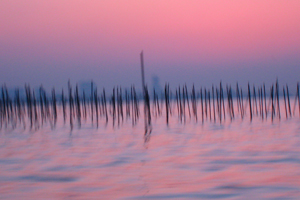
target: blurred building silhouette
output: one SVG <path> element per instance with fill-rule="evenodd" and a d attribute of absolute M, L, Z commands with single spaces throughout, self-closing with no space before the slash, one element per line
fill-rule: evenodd
<path fill-rule="evenodd" d="M 153 75 L 152 78 L 152 86 L 154 90 L 155 88 L 155 90 L 159 95 L 162 91 L 162 88 L 160 84 L 160 80 L 158 76 L 157 75 Z"/>

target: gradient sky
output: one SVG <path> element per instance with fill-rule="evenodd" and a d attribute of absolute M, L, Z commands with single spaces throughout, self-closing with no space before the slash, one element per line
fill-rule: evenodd
<path fill-rule="evenodd" d="M 1 84 L 5 83 L 10 87 L 23 85 L 28 82 L 34 87 L 43 84 L 46 88 L 66 86 L 69 78 L 74 83 L 93 79 L 99 87 L 105 87 L 110 88 L 115 85 L 129 86 L 132 84 L 141 85 L 139 53 L 144 50 L 146 80 L 151 86 L 151 76 L 157 75 L 163 85 L 167 81 L 174 86 L 185 83 L 198 86 L 209 86 L 217 83 L 221 80 L 225 83 L 235 84 L 238 80 L 242 85 L 249 81 L 258 85 L 263 82 L 270 83 L 279 78 L 279 83 L 295 85 L 300 79 L 300 0 L 280 0 L 165 0 L 58 0 L 0 0 L 0 76 Z"/>

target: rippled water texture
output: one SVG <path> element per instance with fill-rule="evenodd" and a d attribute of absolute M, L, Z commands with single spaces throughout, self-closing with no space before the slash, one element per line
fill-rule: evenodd
<path fill-rule="evenodd" d="M 141 118 L 134 128 L 130 120 L 124 122 L 118 127 L 113 128 L 111 122 L 105 127 L 102 121 L 98 129 L 89 122 L 85 123 L 79 130 L 76 126 L 71 133 L 69 125 L 62 125 L 62 119 L 53 131 L 48 124 L 36 131 L 24 130 L 20 127 L 14 130 L 2 129 L 0 133 L 0 199 L 199 199 L 300 199 L 300 120 L 298 116 L 289 119 L 275 120 L 272 124 L 270 120 L 266 121 L 256 118 L 250 123 L 250 119 L 237 119 L 232 122 L 228 119 L 224 124 L 207 122 L 203 123 L 187 118 L 186 124 L 180 123 L 177 117 L 173 116 L 168 127 L 164 117 L 154 119 L 152 133 L 145 138 L 144 122 Z"/>

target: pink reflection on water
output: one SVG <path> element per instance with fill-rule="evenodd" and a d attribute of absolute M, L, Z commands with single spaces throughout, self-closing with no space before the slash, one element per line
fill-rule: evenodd
<path fill-rule="evenodd" d="M 285 198 L 297 199 L 300 194 L 299 119 L 295 118 L 279 122 L 263 121 L 256 117 L 251 124 L 246 118 L 243 122 L 239 119 L 214 124 L 206 120 L 205 124 L 188 119 L 186 124 L 181 124 L 176 116 L 172 116 L 169 127 L 166 125 L 164 116 L 153 121 L 153 130 L 147 143 L 144 142 L 144 126 L 142 120 L 133 128 L 130 120 L 126 121 L 119 127 L 114 127 L 110 124 L 105 128 L 103 124 L 97 129 L 88 122 L 71 133 L 69 128 L 60 123 L 54 131 L 47 126 L 35 132 L 27 130 L 16 129 L 11 131 L 1 131 L 0 149 L 0 199 L 28 199 L 32 198 L 43 199 L 63 199 L 67 198 L 76 199 L 138 199 L 149 198 L 160 199 L 164 198 L 177 199 L 197 198 L 212 199 L 216 198 L 227 199 L 241 199 L 249 197 L 254 199 Z"/>

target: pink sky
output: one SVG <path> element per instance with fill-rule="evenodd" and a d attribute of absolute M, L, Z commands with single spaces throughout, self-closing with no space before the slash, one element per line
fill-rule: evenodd
<path fill-rule="evenodd" d="M 227 1 L 201 0 L 187 0 L 183 1 L 169 0 L 155 1 L 137 0 L 124 1 L 48 0 L 41 1 L 37 0 L 20 1 L 1 0 L 0 6 L 0 82 L 11 86 L 22 85 L 27 82 L 35 86 L 42 83 L 47 87 L 66 85 L 69 78 L 74 82 L 94 79 L 100 87 L 104 86 L 140 84 L 139 52 L 144 49 L 147 82 L 151 83 L 151 76 L 155 74 L 160 77 L 162 83 L 167 82 L 175 84 L 183 83 L 208 84 L 216 83 L 221 79 L 226 82 L 249 81 L 255 83 L 259 81 L 272 82 L 278 77 L 283 84 L 287 82 L 293 84 L 299 80 L 300 66 L 300 1 L 296 0 L 285 1 L 277 0 L 231 0 Z"/>

